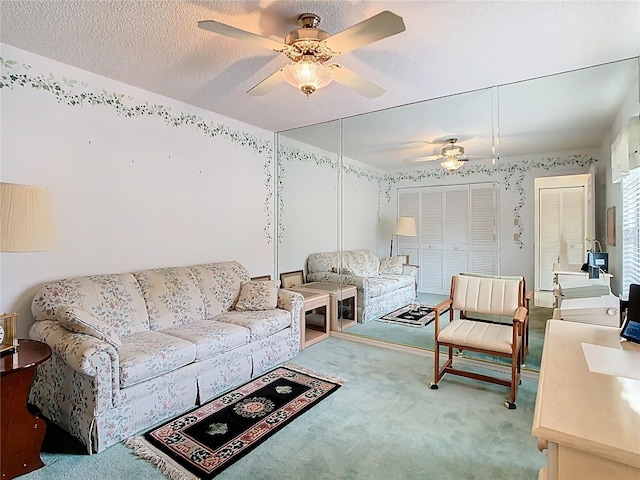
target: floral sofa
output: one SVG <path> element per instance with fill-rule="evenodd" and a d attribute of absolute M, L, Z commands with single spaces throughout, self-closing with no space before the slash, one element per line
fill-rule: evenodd
<path fill-rule="evenodd" d="M 279 281 L 251 282 L 247 270 L 236 261 L 191 266 L 163 268 L 130 273 L 87 276 L 54 281 L 43 285 L 33 299 L 32 312 L 36 321 L 30 329 L 30 338 L 47 343 L 54 350 L 51 359 L 38 367 L 29 399 L 46 417 L 80 440 L 90 453 L 99 452 L 133 434 L 186 411 L 296 355 L 300 349 L 300 314 L 304 299 L 300 294 L 279 289 Z"/>
<path fill-rule="evenodd" d="M 350 284 L 357 286 L 357 316 L 358 322 L 365 323 L 409 304 L 415 299 L 415 284 L 417 273 L 417 268 L 409 265 L 403 265 L 404 257 L 384 257 L 379 260 L 377 256 L 372 250 L 350 250 L 339 252 L 312 253 L 307 260 L 307 282 L 315 281 Z"/>

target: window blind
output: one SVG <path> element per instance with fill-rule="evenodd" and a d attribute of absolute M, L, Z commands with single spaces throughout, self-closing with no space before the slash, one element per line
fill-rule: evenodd
<path fill-rule="evenodd" d="M 622 261 L 623 267 L 623 282 L 621 294 L 627 295 L 630 283 L 640 283 L 640 168 L 636 168 L 627 175 L 622 178 L 623 204 L 623 215 L 622 219 L 623 241 Z"/>

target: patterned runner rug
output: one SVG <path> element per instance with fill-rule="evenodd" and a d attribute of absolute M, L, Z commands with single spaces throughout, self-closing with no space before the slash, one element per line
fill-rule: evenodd
<path fill-rule="evenodd" d="M 135 454 L 150 461 L 172 480 L 208 480 L 245 455 L 277 431 L 335 391 L 343 384 L 344 380 L 315 373 L 293 364 L 287 364 L 271 371 L 227 393 L 140 436 L 126 439 L 124 443 L 134 450 Z"/>
<path fill-rule="evenodd" d="M 420 305 L 415 311 L 410 304 L 397 310 L 378 319 L 379 322 L 392 323 L 421 328 L 432 322 L 435 318 L 435 311 L 432 306 Z"/>

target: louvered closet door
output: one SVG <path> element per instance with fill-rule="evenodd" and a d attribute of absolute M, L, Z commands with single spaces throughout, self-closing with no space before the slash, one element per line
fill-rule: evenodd
<path fill-rule="evenodd" d="M 419 218 L 420 230 L 420 275 L 419 289 L 429 292 L 448 290 L 448 286 L 444 282 L 444 267 L 443 236 L 444 232 L 443 225 L 443 188 L 431 188 L 426 191 L 421 192 L 420 197 L 421 214 Z"/>
<path fill-rule="evenodd" d="M 445 187 L 444 196 L 444 212 L 445 216 L 444 229 L 444 255 L 445 259 L 444 266 L 444 281 L 450 280 L 452 276 L 456 275 L 464 271 L 468 271 L 469 239 L 469 190 L 468 186 L 456 187 Z"/>
<path fill-rule="evenodd" d="M 539 239 L 540 251 L 540 290 L 553 290 L 553 264 L 557 263 L 559 259 L 564 263 L 573 264 L 583 264 L 585 255 L 584 250 L 585 228 L 585 188 L 581 187 L 574 187 L 541 189 L 539 197 L 540 225 Z"/>
<path fill-rule="evenodd" d="M 469 266 L 469 271 L 489 275 L 499 275 L 499 247 L 497 239 L 498 227 L 497 223 L 498 201 L 497 189 L 492 185 L 470 185 L 471 233 L 470 243 L 471 247 Z"/>

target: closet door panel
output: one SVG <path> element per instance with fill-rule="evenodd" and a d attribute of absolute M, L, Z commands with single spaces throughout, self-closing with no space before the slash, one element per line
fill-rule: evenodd
<path fill-rule="evenodd" d="M 419 273 L 420 283 L 422 290 L 431 293 L 442 293 L 450 287 L 444 283 L 444 257 L 441 249 L 432 249 L 428 248 L 421 248 L 420 266 Z"/>
<path fill-rule="evenodd" d="M 469 268 L 472 272 L 490 275 L 499 275 L 499 265 L 498 223 L 498 195 L 497 188 L 493 185 L 470 185 L 470 235 L 471 251 L 469 261 Z"/>

